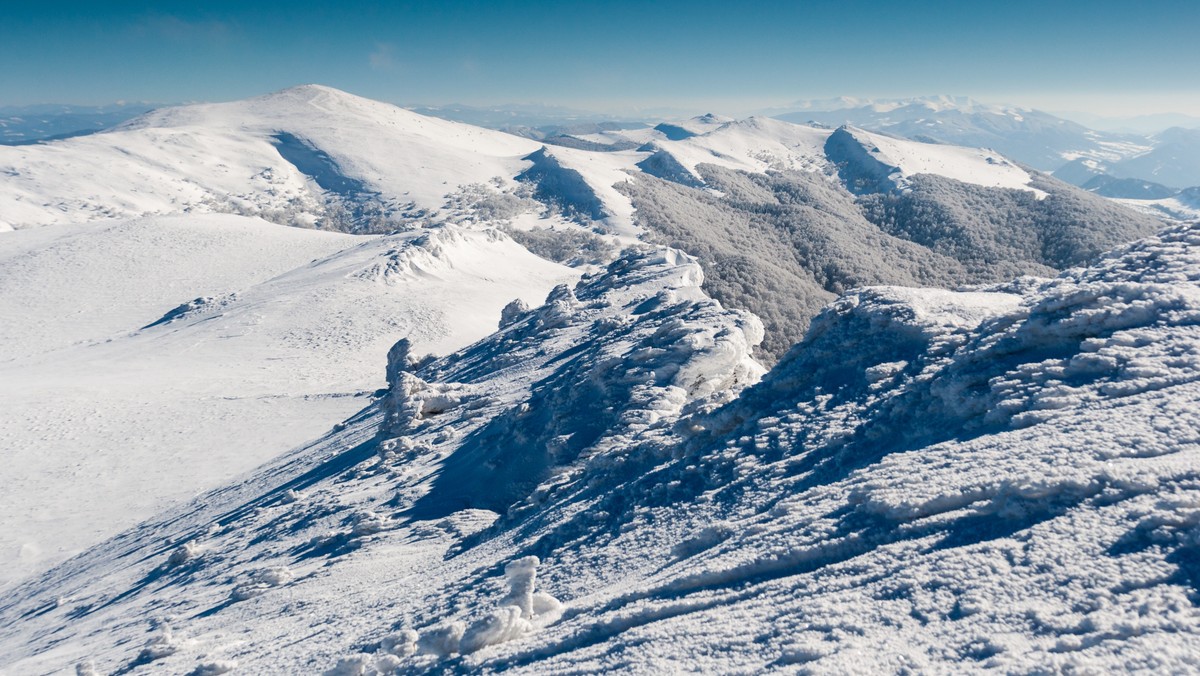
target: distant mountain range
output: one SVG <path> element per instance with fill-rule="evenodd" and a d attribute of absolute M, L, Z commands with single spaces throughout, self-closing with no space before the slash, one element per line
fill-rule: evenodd
<path fill-rule="evenodd" d="M 86 106 L 51 104 L 43 104 L 24 106 L 0 106 L 0 145 L 19 145 L 88 134 L 112 127 L 162 105 L 143 102 L 132 103 L 120 103 L 103 106 Z"/>
<path fill-rule="evenodd" d="M 993 148 L 1022 163 L 1106 196 L 1129 199 L 1158 199 L 1168 197 L 1189 186 L 1200 185 L 1200 129 L 1170 128 L 1151 135 L 1099 131 L 1045 112 L 1015 107 L 984 104 L 966 97 L 935 96 L 909 99 L 875 100 L 844 98 L 796 103 L 789 112 L 772 112 L 776 118 L 799 123 L 809 122 L 834 126 L 848 124 L 902 137 L 938 143 Z M 1176 116 L 1169 121 L 1187 123 L 1190 118 Z"/>
<path fill-rule="evenodd" d="M 1094 119 L 1108 131 L 1100 131 L 1046 112 L 1012 106 L 986 104 L 967 97 L 931 96 L 905 99 L 861 99 L 848 97 L 800 102 L 768 113 L 785 121 L 837 127 L 844 124 L 919 141 L 995 149 L 1014 160 L 1109 197 L 1140 199 L 1200 184 L 1200 119 L 1181 115 L 1144 116 L 1127 120 L 1124 130 L 1117 120 L 1079 114 L 1075 119 Z M 484 106 L 449 104 L 436 106 L 412 105 L 408 109 L 420 114 L 497 130 L 556 145 L 595 150 L 593 142 L 580 137 L 603 132 L 650 128 L 669 129 L 673 122 L 632 118 L 558 106 L 523 104 Z M 158 106 L 147 102 L 102 106 L 38 105 L 0 108 L 0 145 L 19 145 L 88 134 L 118 125 Z"/>

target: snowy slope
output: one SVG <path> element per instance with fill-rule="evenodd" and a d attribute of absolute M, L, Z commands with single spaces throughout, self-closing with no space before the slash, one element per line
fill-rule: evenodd
<path fill-rule="evenodd" d="M 802 343 L 762 378 L 748 351 L 762 335 L 758 321 L 705 299 L 695 261 L 667 249 L 627 255 L 573 289 L 557 288 L 540 309 L 509 308 L 499 333 L 431 364 L 414 363 L 403 346 L 390 354 L 390 394 L 334 433 L 225 488 L 140 526 L 33 581 L 0 600 L 0 665 L 17 673 L 43 673 L 89 662 L 103 672 L 298 672 L 367 673 L 511 670 L 530 673 L 813 670 L 821 672 L 873 671 L 1196 670 L 1200 437 L 1200 226 L 1182 226 L 1118 250 L 1089 268 L 960 292 L 879 287 L 851 292 L 825 310 Z"/>
<path fill-rule="evenodd" d="M 390 345 L 407 335 L 421 352 L 447 353 L 493 331 L 502 306 L 517 297 L 537 303 L 552 286 L 579 273 L 536 257 L 498 232 L 450 229 L 388 237 L 362 237 L 289 228 L 235 215 L 154 218 L 34 229 L 5 234 L 0 243 L 0 394 L 6 403 L 0 418 L 0 444 L 7 449 L 0 475 L 0 541 L 1 585 L 45 567 L 178 501 L 225 482 L 323 432 L 369 402 L 371 393 L 384 384 L 381 368 Z"/>
<path fill-rule="evenodd" d="M 1030 174 L 994 151 L 935 144 L 922 144 L 854 129 L 852 134 L 867 150 L 870 155 L 881 163 L 896 168 L 900 175 L 892 179 L 903 187 L 906 178 L 919 174 L 932 174 L 987 187 L 1018 189 L 1029 189 L 1031 178 Z M 1033 190 L 1037 194 L 1044 196 L 1044 192 Z"/>
<path fill-rule="evenodd" d="M 557 190 L 581 181 L 600 208 L 587 211 L 589 217 L 616 235 L 636 234 L 632 206 L 613 186 L 644 170 L 655 173 L 645 161 L 658 154 L 695 176 L 695 165 L 706 162 L 757 173 L 772 169 L 828 170 L 830 161 L 823 144 L 832 131 L 760 118 L 736 121 L 711 115 L 651 129 L 608 132 L 597 136 L 639 147 L 615 153 L 544 146 L 526 138 L 426 116 L 322 86 L 308 85 L 231 103 L 189 105 L 155 110 L 107 132 L 35 146 L 0 147 L 0 231 L 41 225 L 149 215 L 220 212 L 254 215 L 285 224 L 333 226 L 340 205 L 368 206 L 384 231 L 405 225 L 481 219 L 479 203 L 464 211 L 453 206 L 475 192 L 498 199 L 518 193 L 518 178 L 533 179 L 527 172 L 538 166 L 538 153 L 549 152 L 558 161 L 550 175 L 540 174 L 538 195 L 543 205 L 563 202 Z M 991 151 L 969 150 L 868 135 L 863 142 L 879 149 L 880 159 L 900 168 L 901 179 L 918 173 L 933 173 L 980 185 L 1027 188 L 1030 176 Z"/>
<path fill-rule="evenodd" d="M 541 144 L 511 135 L 429 117 L 312 84 L 234 103 L 192 105 L 153 111 L 110 132 L 39 146 L 0 149 L 0 174 L 5 178 L 0 203 L 3 220 L 16 227 L 85 220 L 101 217 L 241 208 L 249 211 L 316 210 L 316 194 L 322 186 L 379 194 L 399 207 L 431 211 L 441 209 L 447 195 L 468 184 L 488 182 L 495 177 L 507 182 L 526 165 L 520 158 L 538 149 Z M 284 159 L 280 146 L 293 160 Z"/>
<path fill-rule="evenodd" d="M 1167 220 L 1182 221 L 1191 221 L 1200 220 L 1200 188 L 1189 188 L 1170 197 L 1152 200 L 1122 199 L 1117 200 L 1132 209 L 1160 217 Z"/>

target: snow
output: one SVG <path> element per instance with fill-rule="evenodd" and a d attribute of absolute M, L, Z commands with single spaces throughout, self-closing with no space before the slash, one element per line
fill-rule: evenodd
<path fill-rule="evenodd" d="M 1040 198 L 1047 196 L 1045 192 L 1030 187 L 1032 176 L 1026 171 L 997 153 L 987 149 L 976 149 L 945 145 L 920 143 L 855 129 L 852 133 L 864 146 L 871 155 L 884 164 L 898 169 L 901 176 L 894 178 L 903 188 L 903 179 L 918 174 L 933 174 L 980 186 L 1033 191 Z"/>
<path fill-rule="evenodd" d="M 642 156 L 631 152 L 604 153 L 583 151 L 569 148 L 548 146 L 545 151 L 565 167 L 579 172 L 608 212 L 605 220 L 611 233 L 629 238 L 635 238 L 641 231 L 633 223 L 634 209 L 628 197 L 613 186 L 631 180 L 630 172 Z"/>
<path fill-rule="evenodd" d="M 836 132 L 875 158 L 897 190 L 913 175 L 931 172 L 977 185 L 1029 190 L 1030 174 L 991 151 L 915 143 L 860 131 L 708 116 L 653 130 L 607 133 L 652 145 L 641 150 L 602 153 L 555 147 L 433 118 L 309 85 L 246 101 L 158 110 L 109 133 L 0 151 L 0 214 L 0 446 L 7 450 L 0 472 L 0 671 L 15 672 L 316 673 L 694 671 L 867 671 L 1198 670 L 1200 479 L 1200 225 L 1179 225 L 1058 277 L 955 290 L 872 287 L 848 291 L 817 316 L 806 336 L 769 373 L 751 355 L 765 334 L 758 318 L 709 299 L 698 260 L 674 249 L 640 244 L 632 205 L 618 187 L 659 151 L 696 178 L 703 162 L 745 171 L 808 170 L 839 181 L 826 144 Z M 602 212 L 571 227 L 596 228 L 631 245 L 603 268 L 573 269 L 536 257 L 462 204 L 475 183 L 510 195 L 533 166 L 542 180 Z M 205 211 L 316 213 L 324 180 L 431 209 L 430 226 L 386 236 L 347 236 Z M 335 176 L 309 177 L 280 154 L 281 132 L 326 158 Z M 564 217 L 528 210 L 512 217 L 519 229 L 565 223 Z"/>
<path fill-rule="evenodd" d="M 15 227 L 119 217 L 241 207 L 247 209 L 313 208 L 311 180 L 280 155 L 274 136 L 284 131 L 329 154 L 341 173 L 398 202 L 412 202 L 421 209 L 442 209 L 447 196 L 466 184 L 486 183 L 495 177 L 510 181 L 526 164 L 520 158 L 540 148 L 536 142 L 503 133 L 424 116 L 325 87 L 309 85 L 233 103 L 191 105 L 152 111 L 109 132 L 42 145 L 0 148 L 0 174 L 5 175 L 6 190 L 0 191 L 0 212 Z"/>
<path fill-rule="evenodd" d="M 424 364 L 396 357 L 392 391 L 337 432 L 134 529 L 13 591 L 0 607 L 2 665 L 19 673 L 57 670 L 88 659 L 107 672 L 138 665 L 142 649 L 167 645 L 154 668 L 184 673 L 203 663 L 234 661 L 246 672 L 370 673 L 510 670 L 523 673 L 696 670 L 713 672 L 814 671 L 1191 671 L 1199 668 L 1196 553 L 1200 505 L 1200 225 L 1174 227 L 1060 276 L 957 291 L 875 287 L 852 291 L 824 310 L 803 341 L 766 374 L 748 355 L 762 331 L 755 319 L 706 299 L 696 262 L 666 248 L 630 252 L 574 288 L 556 287 L 539 308 L 510 311 L 504 328 L 457 352 Z M 164 569 L 184 542 L 197 542 L 199 555 Z M 265 588 L 230 605 L 230 593 L 249 581 Z M 167 630 L 145 617 L 166 610 L 175 618 Z"/>
<path fill-rule="evenodd" d="M 577 277 L 577 272 L 537 258 L 498 232 L 449 229 L 389 237 L 358 237 L 290 228 L 230 215 L 155 218 L 24 230 L 0 237 L 0 392 L 7 403 L 0 417 L 0 442 L 8 451 L 0 473 L 0 552 L 3 584 L 40 570 L 181 500 L 228 481 L 296 445 L 319 436 L 370 402 L 372 392 L 384 385 L 385 354 L 399 336 L 408 336 L 419 353 L 447 353 L 493 331 L 503 306 L 516 297 L 537 303 L 554 284 Z M 220 298 L 164 323 L 158 320 L 182 303 L 201 296 Z"/>

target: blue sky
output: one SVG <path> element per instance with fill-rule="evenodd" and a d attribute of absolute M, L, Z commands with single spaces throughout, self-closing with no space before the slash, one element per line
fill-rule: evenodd
<path fill-rule="evenodd" d="M 1057 110 L 1074 109 L 1113 114 L 1171 111 L 1200 114 L 1200 3 L 1195 0 L 986 2 L 733 2 L 391 2 L 111 2 L 7 3 L 0 18 L 0 103 L 230 100 L 313 81 L 395 103 L 543 103 L 613 111 L 658 107 L 738 113 L 801 99 L 843 95 L 885 97 L 946 93 Z"/>

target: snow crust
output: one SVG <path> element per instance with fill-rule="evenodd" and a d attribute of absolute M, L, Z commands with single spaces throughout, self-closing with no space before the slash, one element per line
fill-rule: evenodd
<path fill-rule="evenodd" d="M 509 310 L 499 332 L 428 364 L 394 356 L 391 392 L 331 435 L 225 488 L 144 524 L 19 588 L 0 603 L 0 653 L 17 673 L 57 670 L 89 659 L 105 672 L 138 666 L 140 651 L 165 644 L 153 667 L 186 673 L 202 662 L 234 661 L 246 672 L 414 673 L 509 670 L 526 673 L 598 671 L 816 672 L 1197 670 L 1200 440 L 1200 225 L 1174 227 L 1058 277 L 953 291 L 874 287 L 852 291 L 824 310 L 803 340 L 766 375 L 748 355 L 761 330 L 756 320 L 705 298 L 695 261 L 669 249 L 629 253 L 574 288 L 557 286 L 539 308 Z M 534 626 L 539 588 L 563 604 L 560 617 Z M 235 600 L 237 584 L 269 584 L 281 584 Z M 186 542 L 198 543 L 187 557 L 173 555 Z M 155 613 L 175 618 L 147 625 Z"/>

